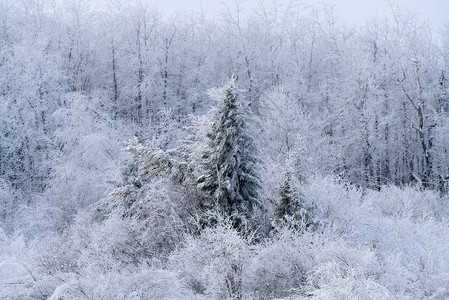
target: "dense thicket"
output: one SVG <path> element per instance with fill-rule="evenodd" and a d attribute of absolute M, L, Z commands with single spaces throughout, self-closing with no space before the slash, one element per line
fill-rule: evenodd
<path fill-rule="evenodd" d="M 193 299 L 227 298 L 268 299 L 283 297 L 324 299 L 335 298 L 446 298 L 448 294 L 447 200 L 449 164 L 449 26 L 437 32 L 420 19 L 392 7 L 391 18 L 368 20 L 364 25 L 352 29 L 339 20 L 331 7 L 324 5 L 309 6 L 295 1 L 262 1 L 253 12 L 246 12 L 237 3 L 224 8 L 215 20 L 202 13 L 167 15 L 143 1 L 110 1 L 106 8 L 98 9 L 85 0 L 0 1 L 0 298 Z M 225 93 L 229 108 L 237 98 L 254 117 L 251 122 L 242 114 L 234 124 L 221 103 L 206 91 L 226 85 L 234 75 L 238 93 Z M 233 205 L 224 215 L 213 215 L 215 225 L 204 228 L 201 214 L 218 200 Z M 235 230 L 235 211 L 258 219 L 258 228 L 244 234 Z M 315 233 L 276 221 L 285 215 L 320 228 Z M 217 189 L 217 185 L 234 187 L 247 180 L 232 198 L 229 189 Z M 265 202 L 266 208 L 252 212 L 252 202 Z M 225 139 L 225 133 L 239 131 L 238 140 Z M 208 193 L 197 187 L 198 179 L 213 191 Z M 227 162 L 222 169 L 212 158 Z M 130 140 L 126 148 L 130 156 L 120 150 Z"/>

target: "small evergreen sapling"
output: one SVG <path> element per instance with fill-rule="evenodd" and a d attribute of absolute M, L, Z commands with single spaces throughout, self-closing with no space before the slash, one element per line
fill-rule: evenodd
<path fill-rule="evenodd" d="M 277 219 L 282 219 L 286 216 L 293 216 L 295 217 L 299 215 L 300 208 L 297 200 L 298 196 L 293 186 L 293 183 L 291 174 L 288 170 L 285 174 L 284 179 L 280 186 L 279 191 L 279 202 L 276 208 L 276 212 L 275 214 Z"/>
<path fill-rule="evenodd" d="M 315 224 L 311 218 L 309 213 L 309 209 L 305 206 L 303 199 L 303 195 L 300 189 L 290 171 L 286 171 L 282 182 L 279 188 L 279 201 L 275 208 L 275 221 L 281 224 L 285 224 L 301 230 L 314 228 Z"/>

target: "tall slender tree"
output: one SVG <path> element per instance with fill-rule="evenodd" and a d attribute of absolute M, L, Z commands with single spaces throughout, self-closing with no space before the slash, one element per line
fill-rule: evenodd
<path fill-rule="evenodd" d="M 218 102 L 214 112 L 212 127 L 208 135 L 208 144 L 203 153 L 204 165 L 204 174 L 198 178 L 198 186 L 210 196 L 203 203 L 203 208 L 217 210 L 225 216 L 230 217 L 237 228 L 251 221 L 254 205 L 262 205 L 259 194 L 261 186 L 261 179 L 259 173 L 259 166 L 260 160 L 257 156 L 257 149 L 255 141 L 250 132 L 250 112 L 245 108 L 234 87 L 234 77 L 224 89 L 216 90 L 210 94 L 212 98 L 216 98 Z"/>

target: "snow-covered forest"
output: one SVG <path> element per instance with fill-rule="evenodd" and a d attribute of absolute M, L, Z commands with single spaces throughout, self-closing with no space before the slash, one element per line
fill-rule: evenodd
<path fill-rule="evenodd" d="M 449 25 L 436 31 L 423 20 L 392 4 L 389 18 L 369 19 L 363 26 L 351 27 L 338 18 L 333 7 L 325 4 L 308 5 L 295 1 L 263 1 L 248 13 L 239 0 L 224 6 L 218 18 L 202 13 L 165 13 L 145 1 L 110 0 L 106 9 L 98 9 L 87 0 L 0 0 L 0 299 L 449 299 Z"/>

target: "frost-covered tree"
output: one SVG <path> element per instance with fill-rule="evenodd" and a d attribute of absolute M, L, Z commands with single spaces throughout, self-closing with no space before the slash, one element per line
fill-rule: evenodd
<path fill-rule="evenodd" d="M 213 119 L 211 130 L 207 135 L 208 143 L 203 153 L 204 163 L 204 174 L 198 178 L 198 187 L 207 193 L 208 197 L 203 203 L 203 209 L 214 209 L 225 215 L 231 217 L 236 228 L 251 220 L 255 205 L 262 205 L 259 193 L 261 186 L 261 181 L 259 173 L 259 166 L 260 160 L 257 156 L 257 149 L 255 141 L 250 131 L 250 112 L 246 110 L 234 87 L 234 78 L 225 88 L 211 91 L 210 96 L 218 100 Z"/>
<path fill-rule="evenodd" d="M 297 199 L 297 193 L 294 187 L 294 183 L 293 183 L 291 174 L 288 170 L 285 174 L 284 179 L 280 186 L 279 191 L 279 202 L 276 208 L 276 216 L 279 220 L 287 216 L 296 216 L 299 212 L 299 207 Z"/>
<path fill-rule="evenodd" d="M 287 223 L 293 225 L 293 227 L 305 229 L 311 227 L 314 223 L 310 217 L 309 210 L 305 205 L 303 200 L 304 196 L 297 183 L 296 183 L 291 171 L 287 170 L 285 173 L 284 178 L 279 187 L 279 198 L 275 208 L 275 222 L 282 224 Z"/>

